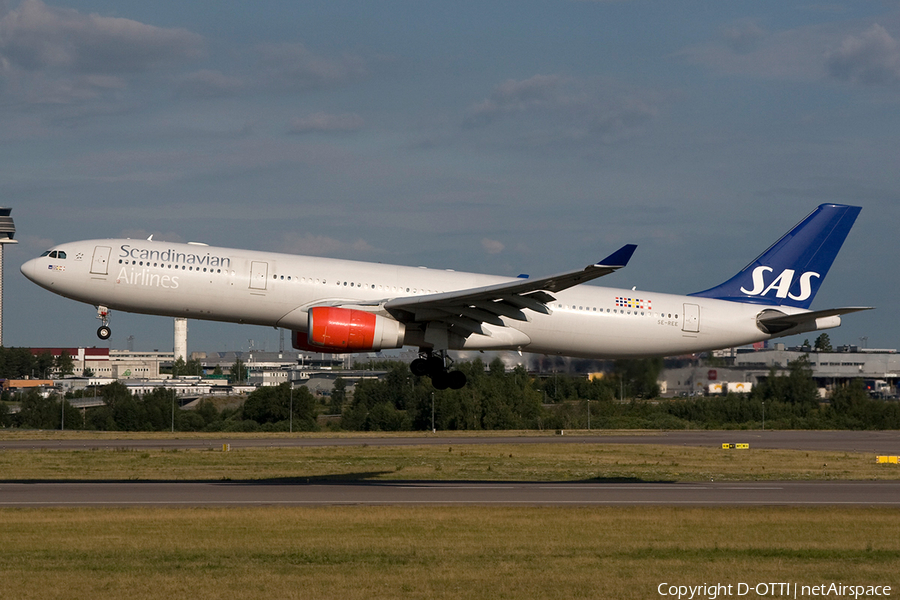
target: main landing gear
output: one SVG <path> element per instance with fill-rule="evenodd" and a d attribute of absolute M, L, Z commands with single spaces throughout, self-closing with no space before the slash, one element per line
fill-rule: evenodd
<path fill-rule="evenodd" d="M 439 350 L 436 355 L 432 349 L 420 351 L 420 358 L 414 360 L 410 365 L 411 372 L 417 376 L 429 376 L 435 389 L 439 390 L 452 389 L 462 389 L 466 384 L 466 375 L 458 370 L 449 371 L 446 365 L 447 360 L 453 363 L 444 350 Z"/>
<path fill-rule="evenodd" d="M 111 334 L 111 329 L 109 326 L 109 309 L 104 306 L 97 306 L 98 312 L 97 319 L 101 320 L 101 326 L 98 328 L 97 333 L 98 337 L 102 340 L 106 340 L 110 338 Z"/>

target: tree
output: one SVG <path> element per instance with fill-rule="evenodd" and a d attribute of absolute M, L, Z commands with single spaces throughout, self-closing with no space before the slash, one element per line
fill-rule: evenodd
<path fill-rule="evenodd" d="M 638 359 L 616 360 L 615 365 L 616 375 L 624 382 L 626 394 L 632 397 L 653 398 L 659 395 L 658 379 L 664 365 L 662 358 L 649 358 L 647 359 Z"/>
<path fill-rule="evenodd" d="M 315 398 L 306 387 L 300 387 L 291 391 L 291 384 L 286 382 L 278 386 L 262 387 L 251 393 L 242 407 L 242 415 L 245 420 L 251 420 L 261 424 L 286 423 L 291 417 L 290 407 L 293 406 L 293 428 L 296 430 L 313 431 L 317 429 L 316 420 Z M 286 431 L 287 426 L 282 425 Z"/>
<path fill-rule="evenodd" d="M 173 363 L 172 368 L 172 377 L 176 378 L 186 374 L 186 364 L 183 358 L 179 356 Z"/>
<path fill-rule="evenodd" d="M 196 359 L 189 359 L 185 364 L 185 375 L 192 376 L 203 376 L 203 369 L 201 361 Z"/>
<path fill-rule="evenodd" d="M 36 358 L 32 355 L 30 350 L 26 348 L 8 348 L 0 347 L 0 378 L 18 378 L 28 375 L 34 375 L 34 371 Z"/>
<path fill-rule="evenodd" d="M 47 351 L 44 351 L 36 356 L 33 367 L 36 371 L 35 376 L 42 378 L 46 378 L 54 366 L 55 365 L 55 361 L 51 353 Z"/>
<path fill-rule="evenodd" d="M 346 382 L 339 376 L 334 380 L 329 410 L 332 414 L 341 414 L 346 398 Z"/>
<path fill-rule="evenodd" d="M 74 373 L 74 362 L 72 357 L 66 350 L 62 350 L 59 356 L 55 360 L 55 366 L 60 376 L 70 375 Z"/>
<path fill-rule="evenodd" d="M 815 341 L 815 350 L 819 352 L 832 352 L 833 350 L 829 337 L 827 333 L 823 333 L 817 337 Z"/>
<path fill-rule="evenodd" d="M 42 397 L 36 389 L 31 388 L 22 395 L 20 403 L 20 411 L 17 416 L 17 420 L 20 427 L 34 429 L 59 429 L 60 423 L 60 413 L 58 405 L 49 398 Z"/>
<path fill-rule="evenodd" d="M 230 379 L 232 383 L 241 383 L 246 382 L 247 376 L 245 364 L 240 358 L 237 358 L 230 368 L 231 375 Z"/>

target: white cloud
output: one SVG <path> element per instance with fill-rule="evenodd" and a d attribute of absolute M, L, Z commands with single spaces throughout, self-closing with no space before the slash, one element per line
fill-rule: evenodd
<path fill-rule="evenodd" d="M 55 243 L 54 239 L 32 235 L 25 235 L 18 238 L 19 244 L 27 250 L 29 254 L 34 254 L 53 247 Z"/>
<path fill-rule="evenodd" d="M 362 117 L 355 113 L 333 114 L 322 112 L 318 112 L 305 117 L 293 119 L 290 124 L 289 129 L 289 133 L 300 134 L 323 132 L 350 132 L 360 130 L 364 125 L 364 121 Z"/>
<path fill-rule="evenodd" d="M 242 91 L 246 87 L 242 79 L 225 75 L 219 71 L 203 69 L 186 75 L 179 80 L 178 88 L 179 94 L 190 97 L 204 99 L 232 96 Z"/>
<path fill-rule="evenodd" d="M 484 238 L 481 242 L 483 249 L 489 254 L 499 254 L 504 250 L 505 246 L 502 242 L 495 240 Z"/>
<path fill-rule="evenodd" d="M 745 75 L 765 78 L 798 81 L 816 81 L 824 75 L 823 55 L 838 34 L 839 26 L 830 24 L 822 25 L 818 24 L 768 33 L 751 21 L 740 21 L 723 29 L 721 39 L 705 44 L 686 48 L 675 55 L 692 63 L 701 65 L 727 75 Z"/>
<path fill-rule="evenodd" d="M 26 108 L 37 105 L 48 106 L 70 106 L 103 99 L 117 103 L 120 108 L 100 107 L 103 113 L 122 111 L 122 94 L 129 86 L 130 79 L 140 74 L 179 66 L 200 57 L 203 51 L 203 37 L 181 28 L 161 28 L 128 19 L 85 14 L 72 9 L 47 6 L 40 0 L 23 0 L 17 7 L 0 13 L 0 93 L 19 102 Z"/>
<path fill-rule="evenodd" d="M 128 238 L 136 240 L 145 240 L 152 235 L 154 240 L 160 242 L 182 243 L 186 241 L 180 233 L 172 231 L 152 231 L 141 228 L 128 228 L 120 231 L 118 236 L 124 238 Z"/>
<path fill-rule="evenodd" d="M 517 142 L 527 141 L 530 145 L 542 145 L 560 142 L 573 143 L 612 143 L 631 136 L 643 125 L 657 116 L 658 112 L 653 94 L 609 80 L 581 79 L 556 75 L 537 75 L 525 80 L 507 80 L 496 86 L 488 98 L 470 106 L 462 125 L 466 130 L 486 129 L 508 120 L 515 123 L 514 134 Z"/>
<path fill-rule="evenodd" d="M 167 29 L 144 24 L 125 18 L 105 17 L 95 14 L 86 15 L 74 10 L 47 6 L 40 0 L 23 0 L 19 7 L 6 13 L 0 21 L 0 56 L 6 65 L 28 71 L 59 70 L 83 74 L 116 74 L 142 72 L 157 67 L 196 58 L 201 54 L 203 43 L 202 37 L 181 28 Z"/>
<path fill-rule="evenodd" d="M 294 254 L 331 257 L 342 256 L 347 256 L 363 252 L 371 253 L 377 250 L 366 241 L 359 239 L 350 243 L 326 236 L 311 234 L 298 235 L 291 233 L 285 233 L 277 251 Z"/>
<path fill-rule="evenodd" d="M 722 30 L 722 36 L 727 45 L 734 51 L 740 53 L 744 53 L 754 49 L 758 41 L 765 37 L 765 33 L 761 27 L 754 21 L 750 20 L 743 20 L 725 27 Z"/>
<path fill-rule="evenodd" d="M 263 85 L 277 89 L 301 90 L 326 89 L 340 85 L 363 76 L 367 73 L 364 60 L 351 54 L 345 54 L 335 58 L 318 55 L 299 43 L 261 45 L 257 50 Z"/>
<path fill-rule="evenodd" d="M 472 106 L 466 120 L 466 126 L 477 126 L 486 124 L 495 119 L 505 115 L 544 109 L 550 109 L 565 103 L 565 99 L 560 89 L 563 79 L 554 75 L 537 75 L 525 80 L 507 80 L 496 86 L 488 98 Z"/>
<path fill-rule="evenodd" d="M 828 72 L 837 79 L 870 85 L 894 84 L 900 81 L 900 45 L 880 24 L 876 24 L 858 36 L 848 36 L 841 43 L 839 48 L 826 54 Z"/>

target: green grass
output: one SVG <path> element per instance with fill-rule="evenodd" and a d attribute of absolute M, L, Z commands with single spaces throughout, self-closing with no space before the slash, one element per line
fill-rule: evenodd
<path fill-rule="evenodd" d="M 221 599 L 362 599 L 425 598 L 448 599 L 631 599 L 658 598 L 658 584 L 688 585 L 775 582 L 893 585 L 892 596 L 900 592 L 900 510 L 880 508 L 682 508 L 678 507 L 580 508 L 354 506 L 350 507 L 98 508 L 0 509 L 0 599 L 90 598 L 94 600 L 160 598 Z M 788 479 L 897 479 L 898 465 L 878 465 L 870 454 L 752 449 L 748 451 L 658 445 L 540 444 L 238 448 L 230 450 L 91 450 L 89 441 L 123 436 L 68 434 L 87 443 L 83 450 L 0 450 L 0 481 L 59 480 L 196 480 L 311 479 L 576 481 L 614 479 L 669 481 Z"/>
<path fill-rule="evenodd" d="M 224 453 L 222 449 L 160 450 L 97 449 L 67 450 L 9 450 L 0 452 L 0 481 L 47 480 L 194 480 L 311 479 L 573 481 L 620 479 L 650 481 L 708 481 L 846 479 L 851 480 L 900 479 L 900 466 L 876 464 L 874 454 L 753 449 L 747 450 L 656 445 L 568 444 L 524 444 L 459 445 L 236 448 Z"/>
<path fill-rule="evenodd" d="M 659 583 L 687 584 L 789 581 L 812 585 L 824 582 L 895 585 L 900 581 L 900 538 L 897 534 L 897 509 L 795 508 L 734 509 L 634 508 L 457 508 L 363 507 L 268 508 L 132 509 L 0 509 L 2 523 L 0 565 L 4 598 L 32 599 L 55 598 L 189 598 L 198 600 L 237 597 L 244 599 L 301 598 L 379 599 L 384 598 L 492 599 L 513 598 L 654 598 Z"/>

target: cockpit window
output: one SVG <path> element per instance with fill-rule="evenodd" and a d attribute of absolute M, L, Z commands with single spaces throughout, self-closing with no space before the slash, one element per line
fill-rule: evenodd
<path fill-rule="evenodd" d="M 48 250 L 44 252 L 39 256 L 43 257 L 47 257 L 50 253 L 52 251 Z"/>
<path fill-rule="evenodd" d="M 48 251 L 50 250 L 44 252 L 41 256 L 44 257 L 63 259 L 65 259 L 68 257 L 64 251 Z"/>
<path fill-rule="evenodd" d="M 58 251 L 58 258 L 61 259 L 66 259 L 67 257 L 66 253 L 63 251 Z"/>

